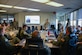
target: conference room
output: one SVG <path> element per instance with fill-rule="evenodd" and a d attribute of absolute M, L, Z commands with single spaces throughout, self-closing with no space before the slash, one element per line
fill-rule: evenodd
<path fill-rule="evenodd" d="M 0 0 L 0 55 L 81 55 L 82 49 L 82 0 L 68 0 L 70 1 L 64 0 Z"/>

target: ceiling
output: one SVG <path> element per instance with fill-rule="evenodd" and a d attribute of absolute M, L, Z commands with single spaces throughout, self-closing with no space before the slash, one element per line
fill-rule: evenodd
<path fill-rule="evenodd" d="M 30 0 L 0 0 L 0 4 L 4 4 L 9 5 L 17 6 L 31 8 L 40 9 L 41 11 L 39 12 L 68 12 L 78 9 L 82 7 L 82 0 L 53 0 L 53 1 L 64 4 L 64 6 L 60 7 L 55 7 L 47 5 L 40 3 L 34 2 Z M 9 11 L 6 13 L 12 13 L 25 12 L 32 12 L 30 11 L 22 10 L 10 8 L 4 8 L 0 7 L 0 9 L 3 9 Z"/>

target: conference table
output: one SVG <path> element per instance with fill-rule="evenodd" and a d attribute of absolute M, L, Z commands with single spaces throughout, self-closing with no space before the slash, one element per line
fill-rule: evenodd
<path fill-rule="evenodd" d="M 54 45 L 49 41 L 55 40 L 53 41 L 57 41 L 57 40 L 55 36 L 48 36 L 47 32 L 48 34 L 48 31 L 43 30 L 45 31 L 40 31 L 40 33 L 41 37 L 46 45 L 51 48 L 57 48 L 59 47 Z"/>
<path fill-rule="evenodd" d="M 60 51 L 60 47 L 52 44 L 50 41 L 55 40 L 53 41 L 57 41 L 56 37 L 54 36 L 56 35 L 52 36 L 48 36 L 48 31 L 44 30 L 41 30 L 40 33 L 41 37 L 43 40 L 46 46 L 47 45 L 51 50 L 51 55 L 61 55 Z M 48 39 L 47 40 L 47 41 L 44 40 Z"/>

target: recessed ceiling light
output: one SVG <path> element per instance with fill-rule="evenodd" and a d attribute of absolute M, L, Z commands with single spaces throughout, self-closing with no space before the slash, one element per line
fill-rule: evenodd
<path fill-rule="evenodd" d="M 45 4 L 52 6 L 57 7 L 65 6 L 64 5 L 56 2 L 55 2 L 51 1 Z"/>
<path fill-rule="evenodd" d="M 49 0 L 30 0 L 32 1 L 41 3 L 45 3 L 51 1 Z"/>
<path fill-rule="evenodd" d="M 6 5 L 0 4 L 0 7 L 11 8 L 14 6 Z"/>

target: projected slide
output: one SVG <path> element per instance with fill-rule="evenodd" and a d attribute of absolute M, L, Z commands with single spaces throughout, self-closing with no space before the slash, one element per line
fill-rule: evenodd
<path fill-rule="evenodd" d="M 28 16 L 25 16 L 25 24 L 40 24 L 40 16 L 36 15 L 32 15 Z"/>

